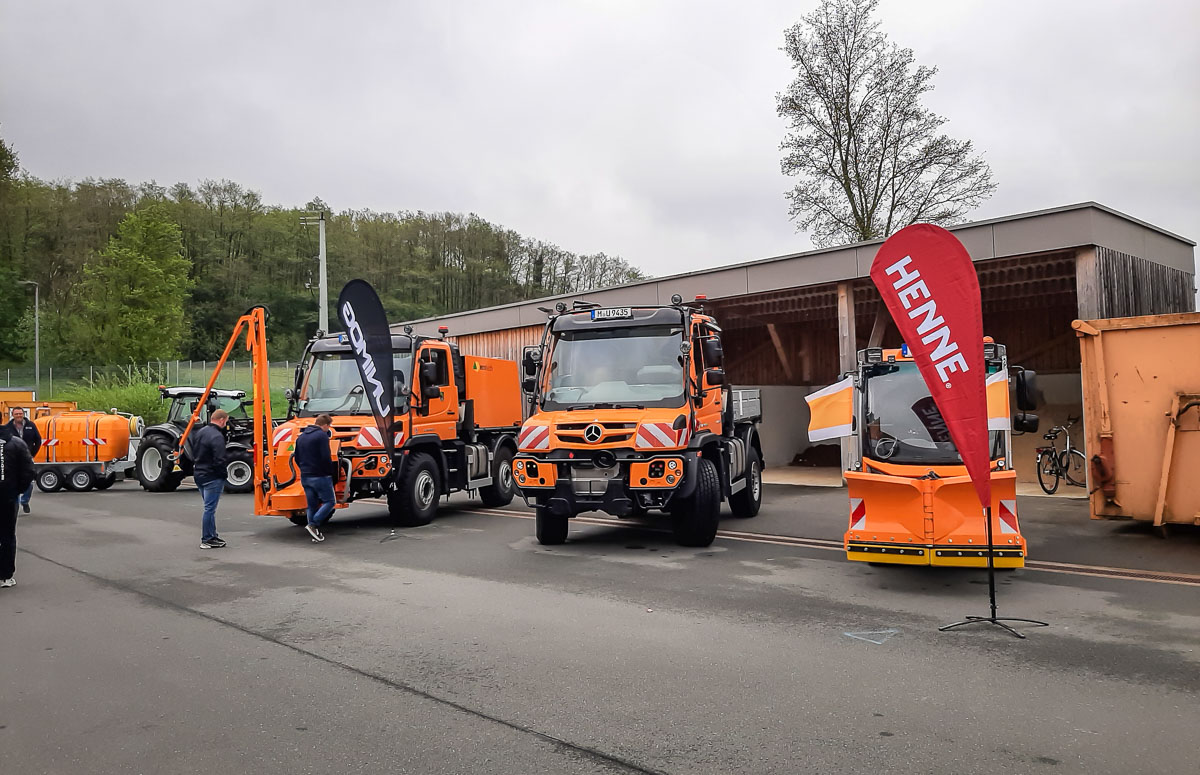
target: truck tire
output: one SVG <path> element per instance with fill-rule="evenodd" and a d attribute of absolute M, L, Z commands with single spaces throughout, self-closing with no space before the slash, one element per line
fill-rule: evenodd
<path fill-rule="evenodd" d="M 512 463 L 514 455 L 510 447 L 502 446 L 497 450 L 493 463 L 492 470 L 493 484 L 480 489 L 480 499 L 485 506 L 494 508 L 506 506 L 513 500 L 516 491 L 512 467 Z"/>
<path fill-rule="evenodd" d="M 38 488 L 41 492 L 48 493 L 56 492 L 62 488 L 64 484 L 63 477 L 60 471 L 54 468 L 47 468 L 37 473 L 36 480 L 35 479 Z"/>
<path fill-rule="evenodd" d="M 95 473 L 91 469 L 84 467 L 74 469 L 68 476 L 66 484 L 69 489 L 76 492 L 87 492 L 93 489 L 95 485 L 96 479 Z"/>
<path fill-rule="evenodd" d="M 169 456 L 174 452 L 174 444 L 162 435 L 155 435 L 148 439 L 144 438 L 138 449 L 136 464 L 137 477 L 143 489 L 153 492 L 169 492 L 177 489 L 183 477 L 172 470 L 174 466 Z"/>
<path fill-rule="evenodd" d="M 419 452 L 411 454 L 401 478 L 387 494 L 389 514 L 399 526 L 414 527 L 429 524 L 436 514 L 440 492 L 438 470 L 433 458 L 426 453 Z"/>
<path fill-rule="evenodd" d="M 757 515 L 760 509 L 763 489 L 761 460 L 757 450 L 750 448 L 747 455 L 746 486 L 740 491 L 730 496 L 730 505 L 733 516 L 740 518 L 751 518 Z"/>
<path fill-rule="evenodd" d="M 249 451 L 239 448 L 227 449 L 226 480 L 224 491 L 230 493 L 248 493 L 253 491 L 254 485 L 254 477 L 253 458 Z"/>
<path fill-rule="evenodd" d="M 538 542 L 542 545 L 560 545 L 565 543 L 569 530 L 568 516 L 554 514 L 547 507 L 539 506 L 535 508 L 535 531 Z"/>
<path fill-rule="evenodd" d="M 700 458 L 696 467 L 697 480 L 693 494 L 672 509 L 672 526 L 676 541 L 680 546 L 695 547 L 707 547 L 714 541 L 717 532 L 722 499 L 720 483 L 716 467 L 712 461 L 705 458 Z"/>

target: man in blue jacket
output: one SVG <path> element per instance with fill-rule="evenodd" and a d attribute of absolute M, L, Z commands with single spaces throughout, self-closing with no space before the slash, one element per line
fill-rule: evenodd
<path fill-rule="evenodd" d="M 211 413 L 208 424 L 191 436 L 189 453 L 193 463 L 193 476 L 204 502 L 201 549 L 224 548 L 227 544 L 217 533 L 215 515 L 218 503 L 226 481 L 226 441 L 224 429 L 228 421 L 228 412 L 219 409 Z"/>
<path fill-rule="evenodd" d="M 11 410 L 11 419 L 8 425 L 14 436 L 21 438 L 29 449 L 31 456 L 36 456 L 42 444 L 41 436 L 36 426 L 25 417 L 25 412 L 23 408 L 17 407 Z M 33 484 L 31 483 L 20 495 L 19 502 L 22 509 L 25 513 L 30 513 L 29 505 L 33 490 Z"/>
<path fill-rule="evenodd" d="M 330 444 L 332 420 L 329 414 L 320 414 L 314 424 L 303 429 L 296 442 L 293 456 L 301 475 L 301 483 L 307 498 L 307 531 L 315 542 L 323 541 L 324 537 L 319 528 L 328 521 L 334 510 L 336 501 L 333 483 L 337 471 L 336 464 L 332 457 Z"/>
<path fill-rule="evenodd" d="M 16 522 L 18 498 L 34 480 L 34 464 L 28 447 L 19 436 L 14 435 L 10 426 L 0 426 L 0 588 L 15 587 Z"/>

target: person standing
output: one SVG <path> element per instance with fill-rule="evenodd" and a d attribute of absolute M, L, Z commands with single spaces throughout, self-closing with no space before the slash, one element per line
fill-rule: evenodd
<path fill-rule="evenodd" d="M 14 435 L 22 439 L 29 450 L 31 457 L 36 456 L 42 443 L 42 439 L 36 425 L 27 419 L 23 408 L 17 407 L 11 410 L 11 418 L 8 424 L 12 429 Z M 33 481 L 21 494 L 19 500 L 21 509 L 26 513 L 30 512 L 30 501 L 33 490 Z"/>
<path fill-rule="evenodd" d="M 215 517 L 219 499 L 226 482 L 226 445 L 225 428 L 229 417 L 226 411 L 218 409 L 210 415 L 209 422 L 192 436 L 190 453 L 193 463 L 193 476 L 203 500 L 202 537 L 200 549 L 224 548 L 228 544 L 218 536 Z"/>
<path fill-rule="evenodd" d="M 15 587 L 16 524 L 18 516 L 18 498 L 33 483 L 35 466 L 27 444 L 6 425 L 0 428 L 0 588 Z"/>
<path fill-rule="evenodd" d="M 325 538 L 319 529 L 328 521 L 334 510 L 336 501 L 333 483 L 337 468 L 332 456 L 330 443 L 332 419 L 329 414 L 320 414 L 314 424 L 304 428 L 297 440 L 293 454 L 301 475 L 301 483 L 307 499 L 307 524 L 305 528 L 315 542 L 322 542 Z"/>

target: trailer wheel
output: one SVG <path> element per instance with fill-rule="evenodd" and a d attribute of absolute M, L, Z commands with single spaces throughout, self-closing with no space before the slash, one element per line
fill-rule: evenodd
<path fill-rule="evenodd" d="M 96 481 L 96 477 L 93 471 L 88 468 L 80 467 L 72 471 L 67 478 L 67 487 L 73 491 L 80 492 L 87 492 L 94 488 Z"/>
<path fill-rule="evenodd" d="M 117 477 L 115 472 L 107 475 L 107 476 L 97 479 L 95 486 L 97 490 L 106 490 L 110 488 L 115 484 Z"/>
<path fill-rule="evenodd" d="M 480 489 L 480 498 L 485 506 L 494 508 L 506 506 L 513 500 L 516 491 L 512 465 L 514 455 L 512 449 L 506 446 L 501 446 L 496 453 L 492 469 L 493 484 Z"/>
<path fill-rule="evenodd" d="M 701 457 L 696 468 L 697 479 L 695 489 L 691 497 L 677 504 L 672 511 L 672 525 L 675 538 L 679 545 L 692 547 L 705 547 L 710 545 L 716 537 L 722 500 L 720 483 L 716 467 L 712 461 Z"/>
<path fill-rule="evenodd" d="M 568 516 L 554 514 L 546 507 L 538 505 L 535 509 L 535 531 L 538 542 L 542 545 L 560 545 L 565 543 L 569 530 Z"/>
<path fill-rule="evenodd" d="M 56 492 L 62 488 L 64 484 L 62 474 L 56 469 L 52 468 L 48 468 L 38 473 L 36 480 L 37 487 L 41 492 L 48 493 Z"/>
<path fill-rule="evenodd" d="M 436 513 L 440 492 L 437 467 L 432 457 L 425 453 L 418 452 L 411 455 L 400 481 L 387 494 L 389 514 L 399 525 L 409 527 L 422 526 L 431 522 Z"/>
<path fill-rule="evenodd" d="M 757 450 L 750 448 L 747 455 L 746 474 L 746 486 L 740 491 L 730 496 L 730 505 L 733 516 L 740 518 L 751 518 L 757 515 L 760 509 L 762 497 L 762 478 L 761 461 Z"/>
<path fill-rule="evenodd" d="M 225 492 L 234 493 L 248 493 L 253 491 L 254 480 L 253 458 L 249 452 L 241 448 L 229 449 L 227 455 Z"/>
<path fill-rule="evenodd" d="M 183 477 L 173 470 L 174 466 L 170 458 L 174 451 L 174 443 L 160 435 L 155 435 L 148 439 L 144 438 L 138 449 L 136 464 L 137 476 L 143 489 L 153 492 L 168 492 L 176 490 Z"/>

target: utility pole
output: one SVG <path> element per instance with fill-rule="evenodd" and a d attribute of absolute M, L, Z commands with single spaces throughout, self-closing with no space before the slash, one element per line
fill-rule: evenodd
<path fill-rule="evenodd" d="M 32 285 L 35 290 L 35 395 L 40 395 L 40 298 L 40 287 L 38 283 L 34 281 L 23 280 L 18 283 L 25 285 Z"/>
<path fill-rule="evenodd" d="M 329 332 L 328 311 L 328 298 L 326 250 L 326 211 L 304 213 L 300 219 L 303 226 L 317 225 L 319 229 L 319 272 L 318 276 L 319 290 L 319 316 L 318 329 L 323 332 Z"/>

